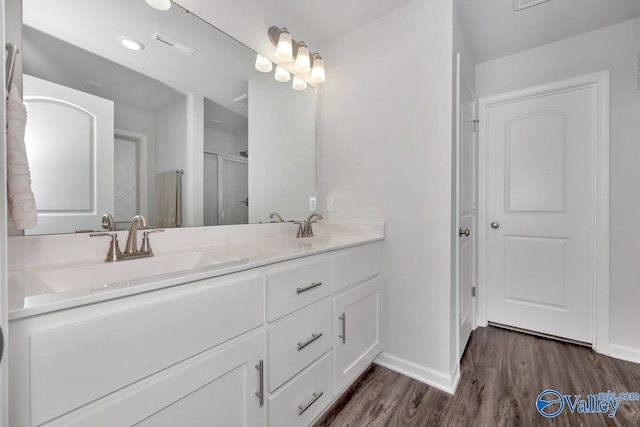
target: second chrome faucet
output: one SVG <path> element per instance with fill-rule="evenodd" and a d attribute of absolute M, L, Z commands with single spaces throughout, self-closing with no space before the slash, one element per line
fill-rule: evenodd
<path fill-rule="evenodd" d="M 316 220 L 322 220 L 323 218 L 321 214 L 317 213 L 312 213 L 307 219 L 306 221 L 302 222 L 295 222 L 299 225 L 298 230 L 296 237 L 298 238 L 313 237 L 314 235 L 312 225 Z"/>

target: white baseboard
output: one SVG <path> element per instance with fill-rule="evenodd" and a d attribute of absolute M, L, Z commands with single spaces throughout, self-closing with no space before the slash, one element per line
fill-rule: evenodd
<path fill-rule="evenodd" d="M 615 358 L 631 362 L 640 364 L 640 349 L 613 344 L 609 344 L 609 356 Z"/>
<path fill-rule="evenodd" d="M 382 352 L 375 358 L 374 363 L 439 389 L 453 395 L 460 377 L 459 370 L 456 366 L 452 372 L 448 374 L 408 361 L 385 352 Z"/>

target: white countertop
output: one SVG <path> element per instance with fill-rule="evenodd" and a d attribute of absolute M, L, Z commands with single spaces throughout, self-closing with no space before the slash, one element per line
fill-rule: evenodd
<path fill-rule="evenodd" d="M 145 274 L 142 278 L 133 272 L 131 279 L 101 282 L 100 273 L 117 264 L 127 263 L 128 270 L 134 270 L 149 258 L 121 261 L 112 264 L 103 262 L 108 246 L 108 239 L 93 239 L 86 235 L 58 235 L 9 238 L 9 319 L 12 320 L 126 296 L 251 269 L 275 263 L 339 249 L 382 240 L 384 236 L 384 225 L 380 223 L 362 223 L 335 221 L 322 221 L 314 225 L 315 237 L 298 239 L 294 238 L 297 225 L 289 223 L 188 228 L 168 230 L 164 233 L 151 235 L 156 260 L 203 255 L 217 259 L 217 263 L 176 271 L 166 271 L 160 274 Z M 77 289 L 58 291 L 40 282 L 37 277 L 42 274 L 55 274 L 59 271 L 74 269 L 95 270 L 97 277 L 92 277 L 87 286 Z M 119 232 L 119 240 L 126 240 L 126 232 Z"/>

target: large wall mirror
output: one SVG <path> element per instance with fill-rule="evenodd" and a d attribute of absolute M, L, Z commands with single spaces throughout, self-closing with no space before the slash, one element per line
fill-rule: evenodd
<path fill-rule="evenodd" d="M 64 233 L 100 229 L 102 214 L 112 213 L 119 229 L 126 228 L 133 215 L 143 213 L 154 227 L 195 226 L 270 222 L 270 213 L 277 210 L 285 219 L 300 219 L 309 214 L 310 198 L 316 196 L 316 88 L 297 91 L 254 68 L 256 53 L 174 3 L 168 11 L 155 10 L 143 0 L 23 0 L 23 96 L 28 109 L 26 141 L 39 216 L 38 226 L 25 234 Z"/>

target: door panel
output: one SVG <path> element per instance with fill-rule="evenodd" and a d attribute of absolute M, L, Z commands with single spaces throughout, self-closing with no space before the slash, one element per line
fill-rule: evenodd
<path fill-rule="evenodd" d="M 592 342 L 593 316 L 594 258 L 595 121 L 595 95 L 593 86 L 552 92 L 491 105 L 487 113 L 487 217 L 487 272 L 487 315 L 489 321 L 585 342 Z"/>
<path fill-rule="evenodd" d="M 469 229 L 469 235 L 459 235 L 458 254 L 459 308 L 459 351 L 458 358 L 463 354 L 473 329 L 474 309 L 472 289 L 476 281 L 476 229 L 475 225 L 476 184 L 476 144 L 474 144 L 474 103 L 473 96 L 464 79 L 460 78 L 459 123 L 459 137 L 458 190 L 459 228 L 464 231 Z"/>
<path fill-rule="evenodd" d="M 38 210 L 38 227 L 25 230 L 26 234 L 58 233 L 100 229 L 101 218 L 104 213 L 113 213 L 114 205 L 114 105 L 112 101 L 101 98 L 24 74 L 24 99 L 28 112 L 25 143 L 32 173 L 32 184 Z"/>
<path fill-rule="evenodd" d="M 248 190 L 248 163 L 244 161 L 219 157 L 223 161 L 219 162 L 219 166 L 222 165 L 219 172 L 219 188 L 221 185 L 221 191 L 219 191 L 219 211 L 218 219 L 220 224 L 228 225 L 231 224 L 247 224 L 248 222 Z"/>

